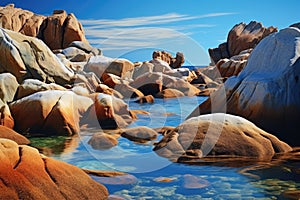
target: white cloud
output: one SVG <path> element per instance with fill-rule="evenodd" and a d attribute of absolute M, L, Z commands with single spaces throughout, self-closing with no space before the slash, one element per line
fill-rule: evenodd
<path fill-rule="evenodd" d="M 103 50 L 105 55 L 105 51 L 125 51 L 153 47 L 160 48 L 164 48 L 172 46 L 176 46 L 176 49 L 180 45 L 184 44 L 188 37 L 201 29 L 214 27 L 214 24 L 201 23 L 199 19 L 217 17 L 236 14 L 234 13 L 211 13 L 202 15 L 194 16 L 175 13 L 169 13 L 164 15 L 137 17 L 133 18 L 113 19 L 100 19 L 96 20 L 92 19 L 84 20 L 80 20 L 84 28 L 86 36 L 90 43 L 97 46 Z"/>

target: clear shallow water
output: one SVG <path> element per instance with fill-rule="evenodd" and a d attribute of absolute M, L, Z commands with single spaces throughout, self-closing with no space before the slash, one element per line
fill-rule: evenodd
<path fill-rule="evenodd" d="M 198 166 L 194 166 L 169 162 L 167 159 L 159 157 L 152 150 L 152 142 L 141 144 L 134 143 L 124 138 L 120 137 L 118 146 L 108 150 L 95 150 L 87 143 L 91 136 L 100 130 L 92 129 L 83 129 L 80 135 L 69 137 L 31 138 L 32 145 L 37 147 L 45 154 L 56 159 L 64 161 L 82 168 L 89 169 L 117 171 L 129 172 L 130 176 L 111 178 L 91 177 L 104 184 L 109 190 L 111 194 L 117 195 L 127 199 L 275 199 L 280 198 L 284 199 L 282 193 L 288 190 L 300 190 L 300 164 L 299 160 L 280 160 L 267 163 L 261 163 L 244 167 L 230 167 L 206 165 Z M 154 128 L 165 126 L 176 126 L 181 123 L 190 112 L 200 103 L 206 99 L 202 97 L 183 97 L 185 98 L 163 100 L 157 98 L 154 104 L 145 104 L 141 105 L 128 101 L 129 109 L 136 110 L 134 109 L 148 111 L 151 115 L 138 115 L 139 119 L 130 126 L 146 126 Z"/>

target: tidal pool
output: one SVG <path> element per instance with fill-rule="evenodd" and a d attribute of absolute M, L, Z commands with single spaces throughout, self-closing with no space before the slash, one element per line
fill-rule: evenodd
<path fill-rule="evenodd" d="M 173 163 L 165 158 L 159 157 L 153 150 L 153 142 L 160 141 L 161 135 L 154 141 L 142 144 L 133 142 L 121 137 L 118 138 L 119 145 L 108 150 L 96 150 L 91 147 L 88 142 L 92 135 L 100 130 L 96 128 L 91 129 L 83 128 L 80 134 L 70 137 L 65 137 L 31 138 L 32 146 L 36 147 L 43 153 L 53 158 L 58 159 L 85 169 L 100 170 L 120 171 L 128 173 L 128 176 L 112 177 L 114 178 L 92 176 L 92 178 L 106 186 L 111 194 L 127 199 L 284 199 L 295 197 L 295 193 L 299 194 L 300 186 L 300 153 L 299 149 L 287 156 L 278 156 L 269 162 L 251 163 L 239 163 L 223 164 L 201 163 L 198 165 L 192 165 Z M 134 110 L 144 110 L 150 113 L 149 115 L 138 115 L 138 120 L 131 124 L 130 127 L 139 126 L 146 126 L 154 128 L 165 126 L 176 126 L 181 123 L 194 108 L 207 98 L 202 97 L 185 97 L 174 99 L 155 99 L 155 104 L 138 104 L 128 100 L 129 109 Z"/>

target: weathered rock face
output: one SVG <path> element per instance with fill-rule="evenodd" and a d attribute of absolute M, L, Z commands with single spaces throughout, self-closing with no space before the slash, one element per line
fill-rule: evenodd
<path fill-rule="evenodd" d="M 54 90 L 48 91 L 38 92 L 29 96 L 25 97 L 10 104 L 10 107 L 12 115 L 15 120 L 15 130 L 21 133 L 29 133 L 32 135 L 42 135 L 46 136 L 53 135 L 72 135 L 79 132 L 79 122 L 81 115 L 94 103 L 90 98 L 77 95 L 70 91 L 63 91 Z"/>
<path fill-rule="evenodd" d="M 25 145 L 30 143 L 30 142 L 27 138 L 22 135 L 21 135 L 13 130 L 14 129 L 11 129 L 5 126 L 0 125 L 0 138 L 8 139 L 13 141 L 20 145 Z"/>
<path fill-rule="evenodd" d="M 226 58 L 219 60 L 216 66 L 218 69 L 222 77 L 229 77 L 238 75 L 243 69 L 246 66 L 248 57 L 249 57 L 252 50 L 253 49 L 247 49 L 249 50 L 240 51 L 242 52 L 238 55 L 234 56 L 229 59 Z"/>
<path fill-rule="evenodd" d="M 126 127 L 128 124 L 125 120 L 125 118 L 127 118 L 129 123 L 132 120 L 130 116 L 130 113 L 128 109 L 128 105 L 122 100 L 113 96 L 101 93 L 94 93 L 93 96 L 94 102 L 94 106 L 89 109 L 88 115 L 85 120 L 88 125 L 95 126 L 100 126 L 100 128 L 105 129 L 114 129 Z"/>
<path fill-rule="evenodd" d="M 82 26 L 73 14 L 68 14 L 64 11 L 60 10 L 54 11 L 52 16 L 47 16 L 37 15 L 29 11 L 18 8 L 14 8 L 13 3 L 4 7 L 0 7 L 0 27 L 14 31 L 19 32 L 28 36 L 37 37 L 41 39 L 52 49 L 60 49 L 65 48 L 74 41 L 80 41 L 87 42 L 84 33 Z"/>
<path fill-rule="evenodd" d="M 218 114 L 203 115 L 189 119 L 181 124 L 173 131 L 165 135 L 163 139 L 158 143 L 154 149 L 158 155 L 169 158 L 174 161 L 180 162 L 199 161 L 206 156 L 220 158 L 225 156 L 230 157 L 244 157 L 253 158 L 259 160 L 268 160 L 272 158 L 275 153 L 291 151 L 291 147 L 274 136 L 260 129 L 250 122 L 243 118 L 227 114 L 216 113 Z"/>
<path fill-rule="evenodd" d="M 18 146 L 15 142 L 5 139 L 0 139 L 0 159 L 1 163 L 0 168 L 1 188 L 0 199 L 65 199 L 67 198 L 72 199 L 107 199 L 108 195 L 107 189 L 102 185 L 93 180 L 84 172 L 80 169 L 72 165 L 43 156 L 34 148 L 22 145 Z"/>
<path fill-rule="evenodd" d="M 114 91 L 115 90 L 121 94 L 124 98 L 131 98 L 142 97 L 145 95 L 142 92 L 137 89 L 132 87 L 128 84 L 126 84 L 122 83 L 117 85 L 114 87 Z"/>
<path fill-rule="evenodd" d="M 78 73 L 74 76 L 76 77 L 74 81 L 74 86 L 76 85 L 80 85 L 84 87 L 91 93 L 92 93 L 96 91 L 96 87 L 101 83 L 100 79 L 92 72 L 86 72 L 82 71 L 80 72 L 76 72 Z"/>
<path fill-rule="evenodd" d="M 296 28 L 287 28 L 264 39 L 253 51 L 248 60 L 248 64 L 238 76 L 229 78 L 225 83 L 226 96 L 227 100 L 227 105 L 221 104 L 219 99 L 224 98 L 224 93 L 220 90 L 215 92 L 209 99 L 194 110 L 190 117 L 199 115 L 199 111 L 202 114 L 210 113 L 212 105 L 215 112 L 219 112 L 227 106 L 227 112 L 233 114 L 242 116 L 253 122 L 261 128 L 277 136 L 284 141 L 292 145 L 299 145 L 299 131 L 300 125 L 298 122 L 300 115 L 300 93 L 299 80 L 300 72 L 299 51 L 300 47 L 299 42 L 300 30 Z"/>
<path fill-rule="evenodd" d="M 225 58 L 229 58 L 235 55 L 237 55 L 242 51 L 248 49 L 253 48 L 264 38 L 272 33 L 277 32 L 277 28 L 272 27 L 272 26 L 267 28 L 262 25 L 262 24 L 255 21 L 251 21 L 249 24 L 241 23 L 234 26 L 230 31 L 227 38 L 227 42 L 222 44 L 217 48 L 213 49 L 209 49 L 209 52 L 210 56 L 214 62 L 215 63 L 217 63 L 220 59 Z"/>
<path fill-rule="evenodd" d="M 176 57 L 173 58 L 171 54 L 169 52 L 163 51 L 154 51 L 152 55 L 153 60 L 158 59 L 163 61 L 167 63 L 168 63 L 169 66 L 173 68 L 178 68 L 182 66 L 185 61 L 183 53 L 179 52 L 176 53 Z"/>
<path fill-rule="evenodd" d="M 1 74 L 0 75 L 0 98 L 4 103 L 11 102 L 14 98 L 16 92 L 19 85 L 16 79 L 12 74 L 8 73 L 3 73 Z"/>
<path fill-rule="evenodd" d="M 55 82 L 61 85 L 65 84 L 70 83 L 74 75 L 72 70 L 64 66 L 45 44 L 40 40 L 36 38 L 30 37 L 11 31 L 0 28 L 0 54 L 5 56 L 0 56 L 0 73 L 9 72 L 14 75 L 17 79 L 20 84 L 25 79 L 32 78 L 40 80 L 44 82 Z"/>
<path fill-rule="evenodd" d="M 153 68 L 153 72 L 164 72 L 173 71 L 171 67 L 170 67 L 168 63 L 160 59 L 156 59 L 158 58 L 154 59 L 148 62 L 154 65 Z"/>
<path fill-rule="evenodd" d="M 132 79 L 134 79 L 134 80 L 138 77 L 144 74 L 149 72 L 152 73 L 153 71 L 153 67 L 155 66 L 151 63 L 144 63 L 140 66 L 138 66 L 134 67 L 134 70 L 132 75 Z"/>
<path fill-rule="evenodd" d="M 50 49 L 60 49 L 63 45 L 63 36 L 64 38 L 63 32 L 64 28 L 63 26 L 65 21 L 67 17 L 67 15 L 66 11 L 61 10 L 57 10 L 53 12 L 53 15 L 48 17 L 43 23 L 41 32 L 38 37 L 41 38 Z"/>
<path fill-rule="evenodd" d="M 12 101 L 13 101 L 15 94 L 19 85 L 16 79 L 12 74 L 8 73 L 3 73 L 1 74 L 0 75 L 0 125 L 7 126 L 5 127 L 13 128 L 14 126 L 14 120 L 11 115 L 10 110 L 7 104 L 8 103 Z"/>
<path fill-rule="evenodd" d="M 23 24 L 25 24 L 27 20 L 34 16 L 34 15 L 32 12 L 24 10 L 18 8 L 14 8 L 14 4 L 10 4 L 4 7 L 0 7 L 0 14 L 1 12 L 0 22 L 2 28 L 9 29 L 17 32 L 21 30 L 23 26 Z"/>
<path fill-rule="evenodd" d="M 27 79 L 17 88 L 16 97 L 16 99 L 20 99 L 24 97 L 28 96 L 37 92 L 49 90 L 57 90 L 66 91 L 67 89 L 61 86 L 54 83 L 48 84 L 45 83 L 38 80 L 32 79 Z"/>
<path fill-rule="evenodd" d="M 277 32 L 277 28 L 273 27 L 272 26 L 267 28 L 265 27 L 260 23 L 253 21 L 252 21 L 248 24 L 242 23 L 238 24 L 232 28 L 233 29 L 229 32 L 227 41 L 228 43 L 228 51 L 230 56 L 238 55 L 241 51 L 248 49 L 253 48 L 264 38 L 272 33 Z"/>
<path fill-rule="evenodd" d="M 72 14 L 72 13 L 68 15 L 64 23 L 63 41 L 62 46 L 64 48 L 68 47 L 73 41 L 83 41 L 87 43 L 87 41 L 85 37 L 83 28 L 81 24 L 77 19 L 74 14 Z"/>

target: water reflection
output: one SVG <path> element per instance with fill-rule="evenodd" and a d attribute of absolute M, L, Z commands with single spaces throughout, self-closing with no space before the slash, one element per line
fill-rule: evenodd
<path fill-rule="evenodd" d="M 62 136 L 42 137 L 35 137 L 29 138 L 31 142 L 30 146 L 32 146 L 38 149 L 40 153 L 50 157 L 66 154 L 74 152 L 78 146 L 80 138 L 79 139 L 78 135 L 73 135 L 75 136 Z"/>

